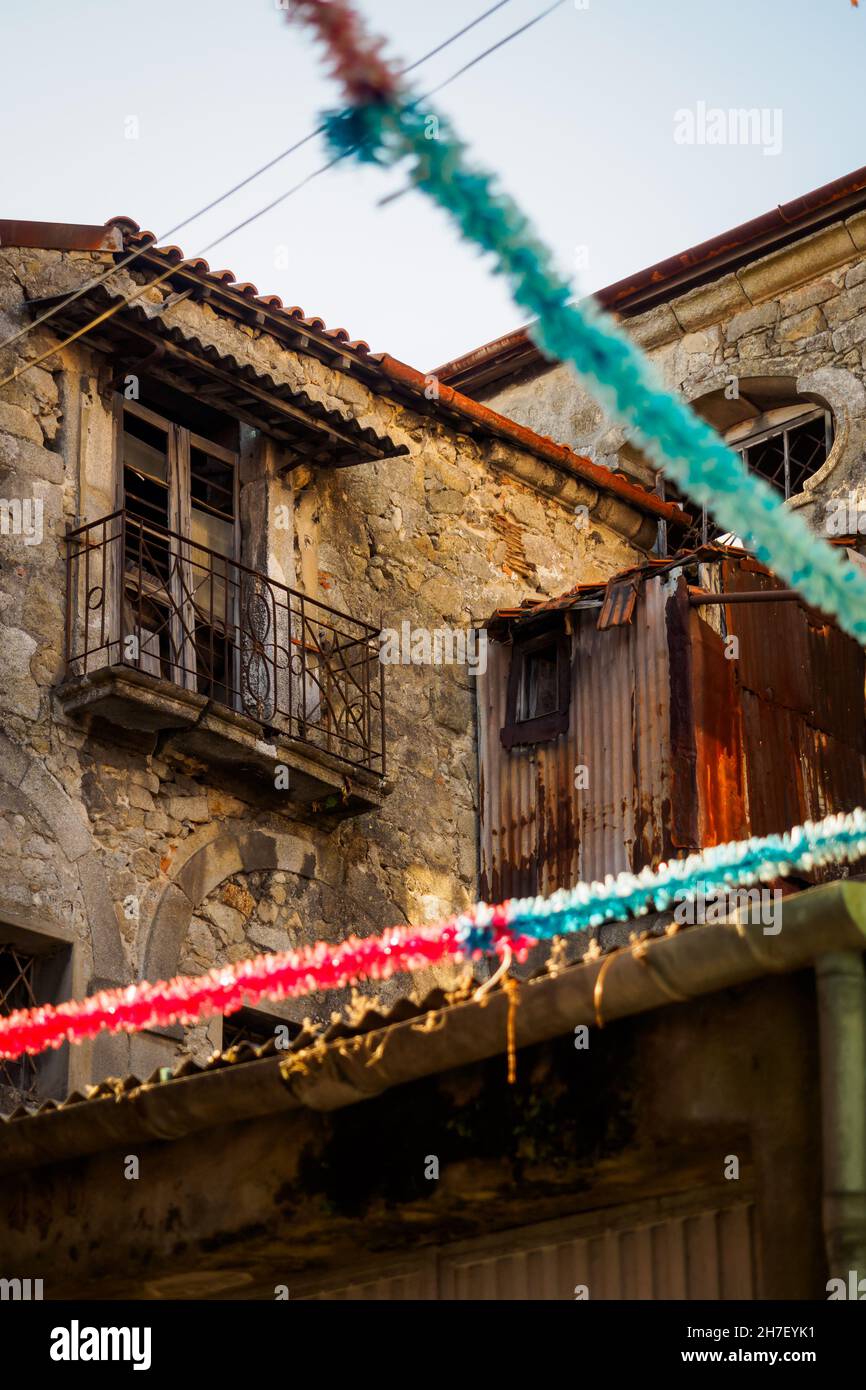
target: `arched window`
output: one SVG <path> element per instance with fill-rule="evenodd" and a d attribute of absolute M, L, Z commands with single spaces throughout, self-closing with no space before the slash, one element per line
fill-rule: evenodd
<path fill-rule="evenodd" d="M 787 500 L 802 492 L 804 485 L 826 462 L 833 444 L 834 428 L 832 412 L 824 403 L 797 396 L 794 378 L 757 378 L 750 381 L 739 381 L 737 395 L 729 395 L 730 388 L 723 388 L 693 402 L 693 409 L 717 430 L 729 446 L 740 455 L 749 470 L 761 476 Z M 670 549 L 685 550 L 713 540 L 722 540 L 728 544 L 739 544 L 738 538 L 722 531 L 704 511 L 685 535 L 676 537 Z M 671 500 L 681 500 L 681 495 L 669 480 L 664 480 L 664 495 Z M 683 505 L 694 514 L 696 508 L 686 501 Z"/>

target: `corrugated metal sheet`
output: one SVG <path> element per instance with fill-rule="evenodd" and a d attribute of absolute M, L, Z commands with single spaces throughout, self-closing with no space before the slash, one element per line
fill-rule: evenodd
<path fill-rule="evenodd" d="M 742 759 L 747 790 L 749 834 L 765 834 L 863 804 L 866 785 L 866 721 L 864 717 L 864 681 L 866 666 L 863 649 L 834 626 L 793 603 L 734 605 L 725 610 L 728 631 L 739 638 L 739 655 L 735 664 L 743 731 Z M 748 559 L 738 566 L 726 561 L 721 568 L 724 591 L 779 588 L 778 582 L 757 570 Z M 819 881 L 839 874 L 832 866 L 807 875 Z"/>
<path fill-rule="evenodd" d="M 446 1248 L 419 1260 L 416 1268 L 340 1286 L 312 1296 L 322 1299 L 366 1299 L 397 1301 L 410 1299 L 507 1301 L 530 1300 L 574 1300 L 585 1287 L 590 1301 L 625 1300 L 708 1300 L 749 1299 L 756 1298 L 758 1258 L 753 1204 L 745 1202 L 729 1207 L 710 1206 L 696 1210 L 624 1223 L 617 1208 L 581 1225 L 580 1231 L 560 1239 L 538 1236 L 535 1243 L 531 1229 L 512 1233 L 513 1249 L 503 1248 L 503 1241 L 482 1240 L 451 1254 Z"/>
<path fill-rule="evenodd" d="M 596 611 L 572 612 L 573 648 L 570 721 L 567 733 L 550 742 L 504 750 L 501 743 L 511 645 L 490 643 L 487 673 L 478 680 L 481 807 L 481 895 L 493 901 L 526 893 L 544 892 L 656 861 L 670 851 L 671 756 L 669 743 L 670 695 L 665 609 L 677 579 L 666 576 L 645 585 L 631 623 L 599 631 Z M 588 787 L 575 787 L 576 771 L 587 768 Z"/>
<path fill-rule="evenodd" d="M 501 740 L 512 646 L 499 641 L 490 642 L 488 672 L 478 681 L 481 794 L 481 894 L 489 900 L 552 890 L 624 870 L 635 870 L 675 854 L 745 836 L 782 831 L 802 821 L 853 808 L 866 802 L 866 721 L 864 717 L 865 652 L 851 638 L 795 602 L 742 604 L 690 609 L 682 570 L 669 566 L 663 574 L 645 574 L 629 620 L 601 630 L 595 609 L 543 613 L 540 607 L 516 620 L 521 623 L 565 622 L 572 632 L 571 700 L 568 731 L 551 741 L 504 750 Z M 751 557 L 717 554 L 709 583 L 728 592 L 780 587 Z M 588 786 L 575 787 L 577 768 L 587 769 Z M 738 639 L 736 657 L 726 646 L 725 633 Z M 610 616 L 619 618 L 625 607 L 612 599 Z M 836 876 L 831 869 L 808 876 L 817 879 Z"/>
<path fill-rule="evenodd" d="M 484 1259 L 465 1256 L 442 1270 L 440 1298 L 506 1300 L 575 1298 L 575 1288 L 586 1287 L 590 1300 L 666 1300 L 754 1298 L 754 1239 L 752 1207 L 744 1205 L 720 1211 L 715 1208 L 695 1215 L 640 1225 Z"/>
<path fill-rule="evenodd" d="M 727 659 L 723 637 L 693 609 L 691 614 L 693 719 L 695 728 L 696 776 L 702 845 L 711 845 L 747 837 L 749 830 L 746 798 L 742 703 L 735 662 Z"/>

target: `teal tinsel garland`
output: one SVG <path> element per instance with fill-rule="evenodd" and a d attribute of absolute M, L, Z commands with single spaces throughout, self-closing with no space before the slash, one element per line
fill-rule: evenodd
<path fill-rule="evenodd" d="M 797 513 L 785 506 L 767 483 L 747 471 L 740 459 L 685 403 L 665 391 L 649 361 L 604 312 L 591 304 L 573 304 L 571 286 L 556 273 L 549 250 L 536 238 L 528 219 L 508 196 L 497 190 L 493 175 L 467 165 L 465 147 L 449 130 L 444 116 L 420 110 L 417 102 L 401 106 L 380 102 L 327 115 L 325 121 L 332 148 L 371 163 L 393 164 L 411 157 L 413 182 L 448 212 L 464 236 L 495 257 L 495 270 L 509 279 L 516 302 L 536 319 L 532 334 L 547 355 L 571 363 L 610 413 L 628 426 L 643 449 L 697 503 L 705 505 L 724 530 L 742 536 L 760 561 L 800 591 L 813 606 L 836 616 L 841 626 L 866 647 L 866 577 L 828 544 L 820 540 Z"/>
<path fill-rule="evenodd" d="M 653 910 L 664 911 L 703 892 L 707 897 L 734 887 L 766 882 L 799 869 L 807 871 L 821 864 L 852 862 L 866 855 L 866 812 L 861 809 L 832 816 L 818 823 L 806 823 L 787 832 L 720 845 L 641 873 L 609 876 L 604 883 L 583 884 L 542 897 L 510 900 L 506 908 L 509 932 L 539 939 L 576 932 L 613 920 L 625 921 Z"/>

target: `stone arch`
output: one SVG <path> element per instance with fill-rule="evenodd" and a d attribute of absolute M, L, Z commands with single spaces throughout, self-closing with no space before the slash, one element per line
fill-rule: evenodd
<path fill-rule="evenodd" d="M 866 389 L 858 378 L 846 368 L 828 366 L 804 373 L 796 381 L 799 395 L 826 405 L 832 412 L 834 419 L 834 442 L 826 461 L 804 484 L 802 493 L 791 499 L 791 504 L 796 507 L 815 500 L 814 493 L 821 490 L 832 474 L 842 475 L 852 461 L 860 466 L 866 435 Z"/>
<path fill-rule="evenodd" d="M 147 980 L 168 979 L 177 974 L 181 950 L 193 913 L 213 890 L 234 873 L 279 870 L 335 887 L 333 866 L 317 847 L 293 834 L 227 821 L 215 826 L 209 826 L 184 842 L 183 851 L 172 864 L 167 879 L 159 880 L 142 916 L 144 925 L 140 975 Z"/>
<path fill-rule="evenodd" d="M 90 928 L 91 962 L 91 983 L 98 980 L 100 987 L 128 982 L 129 968 L 118 921 L 104 868 L 88 826 L 62 785 L 26 750 L 0 733 L 0 784 L 12 792 L 11 800 L 27 807 L 31 815 L 50 830 L 59 849 L 76 873 Z"/>
<path fill-rule="evenodd" d="M 831 366 L 805 371 L 798 370 L 797 364 L 771 359 L 755 359 L 748 362 L 749 372 L 739 377 L 741 391 L 748 398 L 750 382 L 805 401 L 811 401 L 831 411 L 834 423 L 834 441 L 826 460 L 816 472 L 804 482 L 802 491 L 791 497 L 788 505 L 797 508 L 813 503 L 832 475 L 844 473 L 849 462 L 861 457 L 866 435 L 866 389 L 854 374 L 846 368 Z M 727 364 L 701 380 L 690 383 L 687 388 L 687 398 L 694 409 L 718 428 L 724 428 L 723 422 L 713 419 L 712 413 L 701 409 L 701 405 L 723 395 L 731 374 Z"/>

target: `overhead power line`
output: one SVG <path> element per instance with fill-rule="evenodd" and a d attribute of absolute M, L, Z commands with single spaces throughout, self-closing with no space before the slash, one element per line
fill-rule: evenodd
<path fill-rule="evenodd" d="M 26 372 L 38 366 L 146 293 L 175 274 L 185 265 L 190 265 L 238 232 L 268 213 L 348 156 L 351 151 L 341 151 L 298 183 L 213 240 L 196 255 L 176 262 L 155 279 L 150 280 L 32 361 L 22 365 L 0 381 L 0 388 L 8 385 Z M 464 65 L 432 91 L 438 91 L 474 67 L 485 58 L 498 51 L 562 5 L 565 0 L 556 0 L 531 20 L 520 26 Z M 17 334 L 21 336 L 63 309 L 81 295 L 102 282 L 125 265 L 151 248 L 156 242 L 148 244 L 95 280 L 87 284 Z M 417 67 L 429 57 L 442 50 L 509 0 L 500 0 L 497 4 L 443 42 L 429 54 L 417 60 L 411 67 Z M 319 133 L 320 127 L 304 139 L 302 143 Z M 424 100 L 434 93 L 430 92 L 418 100 Z M 1 350 L 15 340 L 0 345 Z"/>
<path fill-rule="evenodd" d="M 73 292 L 60 304 L 53 307 L 17 331 L 0 344 L 0 352 L 10 347 L 84 294 L 97 287 L 141 257 L 152 247 L 176 234 L 223 203 L 305 146 L 325 131 L 324 125 L 320 125 L 305 136 L 275 156 L 215 198 L 157 237 L 152 237 L 143 245 Z M 512 0 L 499 1 L 402 70 L 400 75 L 407 75 L 440 53 Z M 202 251 L 201 256 L 248 223 L 243 222 Z M 255 216 L 262 215 L 278 203 L 279 199 Z M 187 259 L 177 265 L 190 263 Z"/>

